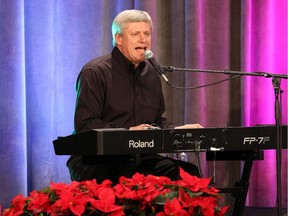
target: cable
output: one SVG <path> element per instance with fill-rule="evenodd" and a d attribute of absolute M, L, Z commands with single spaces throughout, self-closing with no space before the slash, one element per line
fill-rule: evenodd
<path fill-rule="evenodd" d="M 178 86 L 174 85 L 167 80 L 165 80 L 168 85 L 174 88 L 179 89 L 188 90 L 201 88 L 206 87 L 212 86 L 223 82 L 237 78 L 241 76 L 242 75 L 237 75 L 233 76 L 229 78 L 215 82 L 212 83 L 199 86 L 186 87 Z"/>
<path fill-rule="evenodd" d="M 201 166 L 200 155 L 198 150 L 196 150 L 195 153 L 197 167 L 198 167 L 199 176 L 201 179 L 203 175 Z"/>

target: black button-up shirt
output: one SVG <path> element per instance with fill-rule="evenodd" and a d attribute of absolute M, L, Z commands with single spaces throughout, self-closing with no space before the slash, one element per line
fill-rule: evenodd
<path fill-rule="evenodd" d="M 79 74 L 76 87 L 77 93 L 77 97 L 75 115 L 75 132 L 101 128 L 127 128 L 145 123 L 152 124 L 156 124 L 163 128 L 172 127 L 172 124 L 166 122 L 166 118 L 162 117 L 165 107 L 160 78 L 152 66 L 148 61 L 140 63 L 136 70 L 134 65 L 115 47 L 111 54 L 106 55 L 92 60 L 85 65 Z"/>

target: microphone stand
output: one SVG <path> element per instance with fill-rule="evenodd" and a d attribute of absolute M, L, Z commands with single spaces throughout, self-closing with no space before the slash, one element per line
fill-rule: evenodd
<path fill-rule="evenodd" d="M 281 80 L 281 78 L 286 79 L 288 79 L 288 75 L 280 74 L 273 74 L 265 72 L 249 72 L 233 71 L 226 69 L 222 71 L 223 70 L 210 70 L 194 69 L 182 68 L 178 68 L 171 66 L 162 66 L 162 69 L 163 73 L 168 72 L 180 71 L 191 72 L 196 72 L 217 73 L 221 74 L 234 75 L 257 76 L 261 76 L 267 78 L 272 78 L 272 82 L 274 90 L 275 100 L 274 108 L 275 110 L 275 116 L 276 138 L 276 158 L 277 186 L 277 216 L 280 216 L 281 212 L 281 205 L 282 201 L 281 194 L 281 157 L 282 143 L 281 120 L 281 110 L 279 96 L 279 95 L 284 92 L 282 91 L 280 86 Z"/>

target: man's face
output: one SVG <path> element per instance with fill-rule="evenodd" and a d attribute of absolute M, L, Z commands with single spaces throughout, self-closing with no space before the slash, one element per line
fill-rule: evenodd
<path fill-rule="evenodd" d="M 115 37 L 117 46 L 124 56 L 136 66 L 141 62 L 145 61 L 144 54 L 145 50 L 150 49 L 151 45 L 151 29 L 149 24 L 144 22 L 135 22 L 131 23 L 128 23 L 123 30 L 122 34 L 117 34 Z"/>

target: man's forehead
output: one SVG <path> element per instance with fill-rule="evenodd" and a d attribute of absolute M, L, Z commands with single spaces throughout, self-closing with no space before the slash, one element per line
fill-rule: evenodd
<path fill-rule="evenodd" d="M 151 31 L 151 25 L 147 22 L 129 22 L 128 24 L 127 22 L 123 28 L 123 32 L 124 30 L 139 31 L 143 31 L 143 30 L 147 31 Z"/>

